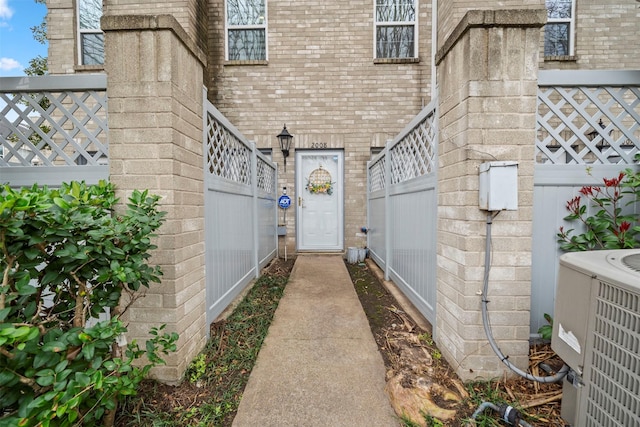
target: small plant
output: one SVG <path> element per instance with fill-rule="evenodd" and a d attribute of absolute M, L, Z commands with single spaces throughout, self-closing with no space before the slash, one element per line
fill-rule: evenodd
<path fill-rule="evenodd" d="M 489 401 L 497 404 L 500 403 L 505 403 L 504 395 L 501 392 L 499 388 L 495 386 L 495 383 L 488 381 L 480 381 L 470 382 L 464 385 L 469 395 L 471 404 L 475 406 L 480 404 L 484 401 Z"/>
<path fill-rule="evenodd" d="M 193 360 L 189 366 L 187 371 L 189 380 L 192 383 L 196 383 L 204 374 L 206 370 L 207 365 L 206 364 L 206 355 L 203 353 L 201 353 Z"/>
<path fill-rule="evenodd" d="M 617 249 L 634 248 L 640 246 L 640 226 L 638 214 L 623 214 L 623 208 L 625 204 L 623 197 L 628 196 L 626 205 L 640 202 L 640 172 L 635 172 L 631 169 L 627 169 L 616 177 L 603 180 L 604 186 L 585 186 L 580 189 L 580 194 L 567 202 L 566 207 L 570 214 L 563 219 L 567 221 L 581 223 L 584 229 L 582 233 L 576 234 L 574 229 L 566 230 L 561 226 L 557 236 L 561 249 L 567 251 L 581 251 L 605 249 Z M 594 208 L 596 213 L 590 214 L 588 207 Z M 640 160 L 640 155 L 635 157 Z"/>
<path fill-rule="evenodd" d="M 484 402 L 491 402 L 497 405 L 509 403 L 505 399 L 509 397 L 492 381 L 479 381 L 475 382 L 470 382 L 465 384 L 465 388 L 469 394 L 469 398 L 467 402 L 472 408 L 477 408 Z M 463 426 L 488 427 L 498 427 L 503 425 L 493 413 L 481 413 L 475 420 L 469 419 Z"/>
<path fill-rule="evenodd" d="M 427 345 L 429 346 L 433 346 L 434 344 L 434 342 L 432 336 L 427 332 L 426 332 L 419 335 L 418 336 L 419 340 L 423 342 Z"/>
<path fill-rule="evenodd" d="M 402 427 L 420 427 L 420 424 L 417 423 L 411 420 L 408 416 L 404 415 L 403 414 L 400 418 L 401 423 Z"/>
<path fill-rule="evenodd" d="M 543 340 L 551 340 L 552 335 L 553 323 L 553 319 L 549 314 L 545 313 L 544 314 L 544 318 L 548 323 L 549 324 L 541 326 L 538 330 L 538 332 Z"/>
<path fill-rule="evenodd" d="M 424 417 L 426 424 L 427 427 L 444 427 L 444 423 L 440 420 L 428 414 L 424 414 Z"/>

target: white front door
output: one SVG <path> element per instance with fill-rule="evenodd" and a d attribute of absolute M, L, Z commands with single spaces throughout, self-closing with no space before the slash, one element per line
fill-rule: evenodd
<path fill-rule="evenodd" d="M 297 236 L 297 242 L 298 250 L 343 251 L 343 151 L 322 151 L 296 151 L 296 156 Z"/>

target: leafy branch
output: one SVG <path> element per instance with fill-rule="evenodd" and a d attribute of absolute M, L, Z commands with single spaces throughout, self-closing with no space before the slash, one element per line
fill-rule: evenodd
<path fill-rule="evenodd" d="M 567 229 L 560 227 L 557 238 L 561 248 L 566 251 L 580 251 L 604 249 L 617 249 L 634 248 L 640 246 L 640 219 L 638 214 L 624 212 L 625 206 L 640 203 L 640 172 L 627 168 L 616 177 L 610 178 L 603 178 L 603 186 L 583 186 L 579 191 L 579 195 L 566 202 L 566 208 L 570 213 L 564 219 L 570 222 L 579 224 L 582 232 L 576 232 L 575 228 Z M 635 157 L 640 161 L 640 155 Z"/>
<path fill-rule="evenodd" d="M 164 332 L 165 325 L 152 329 L 143 350 L 135 343 L 119 345 L 120 338 L 128 331 L 118 317 L 129 304 L 119 307 L 123 293 L 131 301 L 138 297 L 140 290 L 160 281 L 160 267 L 149 265 L 155 232 L 163 224 L 165 213 L 158 210 L 160 198 L 143 191 L 133 191 L 124 210 L 116 212 L 117 199 L 113 185 L 104 182 L 91 186 L 76 181 L 56 189 L 35 186 L 15 191 L 7 185 L 0 189 L 0 266 L 4 274 L 0 291 L 0 426 L 43 426 L 112 425 L 117 402 L 123 396 L 135 394 L 137 386 L 153 367 L 164 363 L 162 355 L 174 350 L 178 334 Z M 95 319 L 110 312 L 110 319 L 90 325 L 87 319 Z M 140 367 L 134 362 L 144 356 L 150 362 Z"/>

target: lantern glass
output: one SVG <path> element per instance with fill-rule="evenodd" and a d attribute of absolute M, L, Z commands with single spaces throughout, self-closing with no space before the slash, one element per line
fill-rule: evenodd
<path fill-rule="evenodd" d="M 279 139 L 280 148 L 285 158 L 288 157 L 291 144 L 293 136 L 288 131 L 285 124 L 282 130 L 279 135 L 277 135 L 278 141 Z"/>

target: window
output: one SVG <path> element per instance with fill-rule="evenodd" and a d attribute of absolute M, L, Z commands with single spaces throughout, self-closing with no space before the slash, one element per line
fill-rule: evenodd
<path fill-rule="evenodd" d="M 258 149 L 260 152 L 262 154 L 270 160 L 273 160 L 272 155 L 272 148 L 258 148 Z"/>
<path fill-rule="evenodd" d="M 226 0 L 226 20 L 227 60 L 266 60 L 266 0 Z"/>
<path fill-rule="evenodd" d="M 412 58 L 416 57 L 415 47 L 416 33 L 416 17 L 415 12 L 417 0 L 376 0 L 375 21 L 375 44 L 376 58 Z"/>
<path fill-rule="evenodd" d="M 102 0 L 78 0 L 78 15 L 79 61 L 81 65 L 100 65 L 104 63 L 104 35 L 100 28 L 100 19 L 102 15 Z"/>
<path fill-rule="evenodd" d="M 568 56 L 573 55 L 574 22 L 575 10 L 575 5 L 573 0 L 546 0 L 546 6 L 548 19 L 545 28 L 544 57 L 559 56 Z"/>

